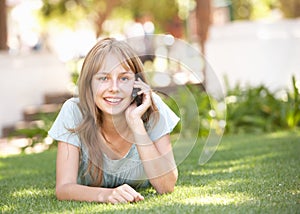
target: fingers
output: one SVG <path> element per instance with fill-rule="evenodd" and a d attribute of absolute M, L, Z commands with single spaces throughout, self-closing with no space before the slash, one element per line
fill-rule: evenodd
<path fill-rule="evenodd" d="M 152 100 L 151 99 L 151 87 L 140 79 L 139 77 L 138 79 L 134 84 L 134 88 L 138 88 L 140 90 L 137 93 L 137 95 L 143 95 L 142 105 L 139 106 L 140 111 L 143 113 L 144 113 L 144 111 L 148 109 L 148 108 L 151 104 Z"/>
<path fill-rule="evenodd" d="M 131 187 L 129 185 L 125 184 L 124 187 L 125 188 L 127 193 L 131 196 L 133 196 L 134 202 L 142 200 L 144 200 L 144 198 L 141 194 L 136 191 Z"/>
<path fill-rule="evenodd" d="M 147 93 L 151 92 L 151 89 L 149 85 L 148 85 L 139 78 L 137 79 L 139 80 L 135 81 L 134 86 L 134 88 L 138 88 L 141 90 L 137 92 L 138 95 L 145 94 L 149 94 Z"/>
<path fill-rule="evenodd" d="M 128 125 L 134 130 L 135 129 L 134 126 L 136 126 L 132 123 L 138 118 L 140 119 L 142 116 L 147 110 L 151 105 L 152 103 L 151 93 L 151 89 L 149 85 L 148 85 L 139 78 L 138 79 L 134 84 L 134 88 L 137 88 L 141 90 L 136 94 L 141 95 L 143 94 L 142 99 L 142 103 L 139 105 L 138 105 L 134 102 L 128 107 L 125 113 Z"/>
<path fill-rule="evenodd" d="M 133 188 L 126 184 L 123 185 L 118 187 L 114 189 L 109 197 L 108 196 L 107 202 L 110 203 L 114 204 L 121 203 L 135 202 L 139 201 L 144 200 L 144 198 L 140 193 L 136 192 Z"/>

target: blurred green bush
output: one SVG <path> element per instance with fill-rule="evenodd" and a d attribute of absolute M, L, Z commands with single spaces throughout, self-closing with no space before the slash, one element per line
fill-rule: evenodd
<path fill-rule="evenodd" d="M 300 126 L 300 90 L 295 77 L 292 77 L 293 90 L 290 92 L 284 90 L 272 92 L 266 87 L 262 85 L 254 87 L 249 87 L 243 88 L 239 85 L 227 90 L 225 100 L 226 108 L 217 108 L 220 102 L 210 97 L 203 91 L 199 91 L 199 87 L 193 86 L 194 85 L 188 86 L 196 101 L 199 115 L 194 115 L 194 118 L 189 120 L 189 127 L 197 126 L 194 122 L 200 122 L 198 134 L 199 137 L 204 137 L 208 136 L 210 130 L 217 123 L 225 119 L 224 113 L 226 116 L 225 134 L 246 133 L 251 133 L 270 132 L 285 129 L 292 129 Z M 185 117 L 190 112 L 194 112 L 194 106 L 187 100 L 186 93 L 179 90 L 177 94 L 182 104 L 179 106 L 173 99 L 165 98 L 165 101 L 176 114 Z M 181 124 L 179 124 L 174 131 L 176 133 L 180 132 L 181 128 Z M 196 120 L 198 116 L 201 120 Z"/>
<path fill-rule="evenodd" d="M 290 92 L 282 90 L 277 92 L 272 92 L 265 86 L 250 87 L 243 89 L 238 85 L 234 88 L 227 91 L 226 101 L 227 107 L 227 118 L 226 133 L 254 132 L 268 132 L 286 129 L 291 129 L 300 125 L 300 109 L 299 90 L 296 85 L 296 81 L 295 77 L 292 77 L 293 92 Z"/>

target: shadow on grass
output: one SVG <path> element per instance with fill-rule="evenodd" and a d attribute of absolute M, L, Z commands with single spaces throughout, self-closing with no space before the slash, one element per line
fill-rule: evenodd
<path fill-rule="evenodd" d="M 2 213 L 24 212 L 35 209 L 35 207 L 46 207 L 48 202 L 54 199 L 55 171 L 55 150 L 51 150 L 43 153 L 27 155 L 23 154 L 4 158 L 0 158 L 0 195 L 1 193 L 0 202 Z"/>

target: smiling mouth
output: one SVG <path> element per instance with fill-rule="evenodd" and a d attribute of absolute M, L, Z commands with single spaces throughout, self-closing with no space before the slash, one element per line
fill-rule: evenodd
<path fill-rule="evenodd" d="M 120 98 L 104 98 L 104 100 L 110 104 L 118 104 L 123 100 Z"/>

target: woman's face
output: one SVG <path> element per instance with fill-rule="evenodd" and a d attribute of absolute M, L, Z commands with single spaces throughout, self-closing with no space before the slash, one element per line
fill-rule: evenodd
<path fill-rule="evenodd" d="M 132 100 L 132 92 L 135 79 L 135 74 L 130 70 L 126 69 L 121 65 L 119 59 L 112 54 L 110 54 L 104 59 L 104 64 L 98 72 L 93 76 L 92 83 L 92 88 L 93 92 L 94 100 L 97 106 L 103 113 L 103 114 L 116 115 L 122 114 L 127 108 L 130 104 Z"/>

